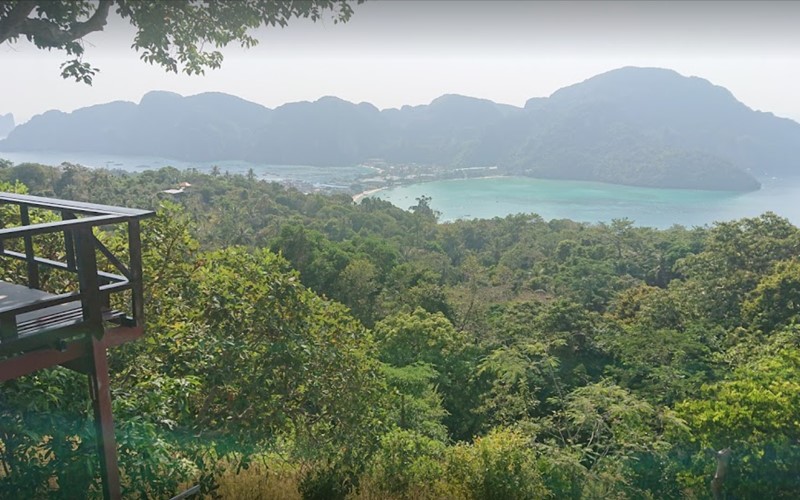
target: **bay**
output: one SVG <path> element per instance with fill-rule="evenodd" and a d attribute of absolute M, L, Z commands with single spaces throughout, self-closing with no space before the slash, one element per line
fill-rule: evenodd
<path fill-rule="evenodd" d="M 644 188 L 591 182 L 547 180 L 524 177 L 496 177 L 435 181 L 394 187 L 370 194 L 404 209 L 416 204 L 416 198 L 430 195 L 432 208 L 441 213 L 440 221 L 446 222 L 460 219 L 491 218 L 520 213 L 535 213 L 547 220 L 564 218 L 584 222 L 608 222 L 616 218 L 629 218 L 638 225 L 665 228 L 677 224 L 689 227 L 754 216 L 770 210 L 800 226 L 800 177 L 781 179 L 761 179 L 762 189 L 750 193 Z M 210 162 L 190 162 L 151 156 L 125 156 L 91 153 L 38 152 L 0 152 L 0 157 L 16 163 L 33 162 L 57 166 L 63 162 L 135 172 L 171 166 L 180 169 L 192 168 L 208 173 L 216 165 L 222 173 L 245 174 L 252 168 L 256 178 L 277 182 L 302 183 L 316 187 L 346 190 L 350 184 L 360 178 L 374 175 L 374 170 L 366 166 L 330 167 L 261 164 L 234 160 Z"/>
<path fill-rule="evenodd" d="M 667 228 L 677 224 L 687 227 L 709 225 L 715 222 L 755 216 L 770 211 L 787 218 L 796 225 L 800 225 L 800 177 L 791 179 L 762 179 L 762 190 L 746 193 L 693 190 L 644 188 L 591 182 L 546 180 L 523 177 L 495 177 L 437 181 L 394 187 L 371 194 L 406 210 L 416 204 L 416 199 L 425 196 L 431 197 L 430 206 L 441 213 L 440 220 L 445 222 L 460 219 L 491 218 L 520 213 L 535 213 L 547 220 L 564 218 L 584 222 L 609 222 L 613 219 L 629 218 L 638 226 Z"/>

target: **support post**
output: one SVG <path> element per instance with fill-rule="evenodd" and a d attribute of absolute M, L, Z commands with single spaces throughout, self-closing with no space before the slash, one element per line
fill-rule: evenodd
<path fill-rule="evenodd" d="M 90 391 L 94 412 L 96 435 L 102 482 L 103 496 L 105 500 L 116 500 L 121 499 L 121 485 L 118 464 L 112 412 L 107 355 L 105 345 L 93 336 L 89 336 L 88 340 L 91 344 L 91 371 L 88 376 Z"/>
<path fill-rule="evenodd" d="M 132 286 L 132 309 L 135 325 L 139 327 L 144 327 L 144 303 L 143 290 L 142 251 L 139 220 L 131 219 L 128 223 L 129 253 L 130 259 L 128 268 L 130 273 L 130 279 Z"/>

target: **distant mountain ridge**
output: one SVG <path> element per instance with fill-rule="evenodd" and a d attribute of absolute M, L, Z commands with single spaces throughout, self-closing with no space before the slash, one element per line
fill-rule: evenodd
<path fill-rule="evenodd" d="M 0 114 L 0 138 L 4 137 L 10 132 L 14 129 L 15 125 L 13 114 L 10 113 L 6 114 Z"/>
<path fill-rule="evenodd" d="M 451 167 L 496 166 L 502 173 L 658 187 L 736 190 L 758 190 L 757 176 L 800 175 L 800 123 L 748 108 L 725 89 L 698 77 L 685 77 L 670 69 L 628 67 L 614 70 L 558 90 L 549 97 L 530 99 L 523 108 L 460 95 L 444 95 L 425 105 L 380 110 L 369 103 L 356 104 L 328 96 L 313 102 L 290 103 L 272 109 L 223 93 L 207 93 L 186 97 L 158 90 L 145 95 L 140 103 L 114 102 L 80 109 L 70 113 L 50 111 L 16 127 L 0 145 L 0 151 L 75 151 L 127 155 L 151 155 L 188 161 L 243 160 L 274 164 L 353 165 L 370 159 Z"/>

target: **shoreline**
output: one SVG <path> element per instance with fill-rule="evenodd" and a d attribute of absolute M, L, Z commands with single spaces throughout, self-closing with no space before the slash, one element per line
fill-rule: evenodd
<path fill-rule="evenodd" d="M 371 195 L 384 190 L 389 187 L 380 187 L 378 188 L 374 188 L 369 190 L 363 191 L 352 196 L 353 203 L 358 203 L 363 199 Z"/>
<path fill-rule="evenodd" d="M 756 179 L 759 183 L 758 189 L 744 191 L 740 190 L 706 188 L 684 187 L 670 187 L 650 186 L 638 184 L 631 184 L 597 180 L 564 179 L 544 177 L 537 177 L 521 174 L 512 175 L 504 174 L 491 175 L 471 177 L 453 177 L 433 178 L 422 180 L 416 180 L 416 182 L 403 183 L 371 189 L 357 194 L 353 196 L 354 201 L 358 201 L 369 195 L 386 189 L 406 187 L 414 185 L 425 184 L 434 182 L 455 181 L 522 178 L 548 182 L 571 182 L 623 188 L 646 189 L 661 191 L 675 191 L 721 193 L 741 195 L 762 191 L 764 187 L 764 183 L 760 179 Z M 800 180 L 800 176 L 789 178 Z"/>
<path fill-rule="evenodd" d="M 417 184 L 423 184 L 432 182 L 445 181 L 470 180 L 477 179 L 487 179 L 513 177 L 512 176 L 502 175 L 489 175 L 491 176 L 486 176 L 463 178 L 452 178 L 432 179 L 419 182 L 414 182 L 406 184 L 399 184 L 391 186 L 384 186 L 363 191 L 352 196 L 353 202 L 360 202 L 362 199 L 378 192 L 392 188 L 407 186 Z"/>

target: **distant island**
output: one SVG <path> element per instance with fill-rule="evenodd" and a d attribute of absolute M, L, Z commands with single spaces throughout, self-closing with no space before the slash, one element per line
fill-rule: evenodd
<path fill-rule="evenodd" d="M 13 115 L 10 113 L 6 114 L 0 114 L 0 138 L 4 137 L 14 128 L 15 124 Z"/>
<path fill-rule="evenodd" d="M 240 160 L 281 165 L 337 166 L 358 164 L 404 166 L 429 179 L 474 176 L 491 168 L 492 175 L 519 175 L 551 179 L 596 181 L 647 187 L 745 191 L 760 189 L 758 178 L 800 175 L 800 123 L 748 108 L 725 89 L 700 78 L 683 76 L 668 69 L 627 67 L 611 71 L 557 91 L 548 98 L 531 98 L 522 108 L 459 95 L 444 95 L 425 105 L 381 110 L 368 103 L 355 104 L 333 97 L 288 104 L 272 109 L 223 93 L 206 93 L 188 97 L 161 91 L 148 92 L 139 104 L 119 101 L 80 109 L 70 113 L 52 110 L 14 128 L 0 144 L 0 151 L 51 151 L 156 156 L 186 161 Z"/>

